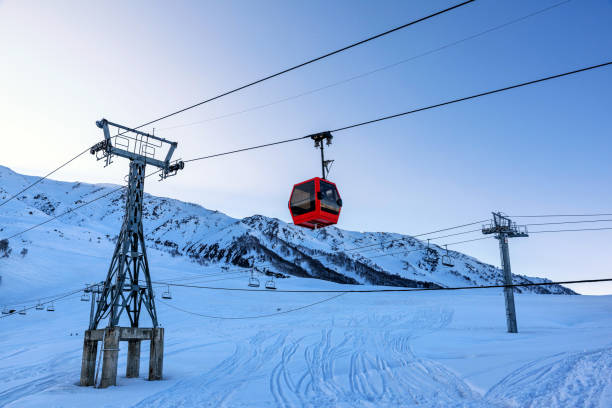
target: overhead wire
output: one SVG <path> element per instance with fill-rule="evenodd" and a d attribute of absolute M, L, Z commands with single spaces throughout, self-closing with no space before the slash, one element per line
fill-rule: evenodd
<path fill-rule="evenodd" d="M 173 116 L 202 105 L 213 101 L 268 80 L 282 75 L 334 55 L 403 29 L 466 5 L 476 0 L 468 0 L 420 18 L 375 35 L 333 51 L 270 75 L 225 92 L 158 118 L 131 129 L 135 130 Z M 88 146 L 85 150 L 20 191 L 16 193 L 4 202 L 0 203 L 0 207 L 11 201 L 22 193 L 30 189 L 73 161 L 91 149 Z M 127 130 L 120 133 L 114 137 L 122 135 L 128 132 Z"/>
<path fill-rule="evenodd" d="M 589 223 L 608 222 L 612 222 L 612 219 L 599 219 L 597 220 L 592 220 L 570 221 L 554 222 L 538 223 L 534 223 L 524 224 L 527 226 L 532 226 L 553 225 L 574 224 Z"/>
<path fill-rule="evenodd" d="M 46 179 L 53 174 L 69 164 L 90 150 L 89 146 L 88 148 L 83 151 L 72 158 L 58 167 L 48 173 L 42 177 L 41 177 L 18 192 L 14 194 L 0 204 L 0 208 L 1 207 L 20 195 L 21 194 L 35 186 Z"/>
<path fill-rule="evenodd" d="M 395 118 L 453 104 L 502 92 L 542 82 L 592 70 L 608 66 L 612 64 L 612 61 L 608 61 L 603 63 L 578 69 L 563 73 L 549 76 L 509 86 L 472 95 L 465 97 L 454 99 L 440 103 L 407 111 L 353 124 L 331 130 L 329 131 L 333 133 L 338 132 Z"/>
<path fill-rule="evenodd" d="M 437 233 L 442 232 L 448 231 L 473 225 L 480 224 L 488 220 L 482 220 L 474 222 L 436 230 L 429 232 L 392 239 L 366 245 L 348 248 L 343 251 L 351 251 L 371 247 L 380 246 L 381 244 L 400 241 L 415 238 L 421 237 Z M 479 231 L 481 230 L 474 230 L 472 231 L 464 232 L 453 235 L 459 235 L 464 234 L 471 232 Z M 430 238 L 431 240 L 436 239 L 443 238 L 452 235 L 442 236 L 443 237 Z"/>
<path fill-rule="evenodd" d="M 612 64 L 612 61 L 607 62 L 574 70 L 533 80 L 488 91 L 427 106 L 366 121 L 356 123 L 331 130 L 330 132 L 338 132 L 370 124 L 400 117 L 465 101 L 530 85 L 596 69 L 606 67 Z M 269 143 L 242 148 L 220 153 L 184 160 L 185 163 L 208 159 L 267 147 L 291 142 L 311 138 L 311 135 L 304 136 L 281 140 Z"/>
<path fill-rule="evenodd" d="M 39 303 L 41 305 L 45 305 L 59 301 L 73 295 L 77 294 L 83 290 L 81 287 L 80 289 L 73 291 L 69 292 L 66 294 L 57 297 L 47 301 Z M 14 312 L 8 314 L 4 314 L 0 315 L 0 319 L 8 317 L 13 315 L 17 315 L 19 311 L 15 310 Z M 21 310 L 26 311 L 34 309 L 38 304 L 33 306 L 25 307 L 18 310 Z"/>
<path fill-rule="evenodd" d="M 415 60 L 460 44 L 517 23 L 570 2 L 571 0 L 565 0 L 515 19 L 480 32 L 446 44 L 411 57 L 366 72 L 307 91 L 294 95 L 282 98 L 268 103 L 257 105 L 252 107 L 210 118 L 189 123 L 162 128 L 159 130 L 168 130 L 206 123 L 217 120 L 231 117 L 261 109 L 272 106 L 309 95 L 365 77 Z"/>
<path fill-rule="evenodd" d="M 74 212 L 79 209 L 95 202 L 99 200 L 112 194 L 122 190 L 128 187 L 127 185 L 123 185 L 109 191 L 89 201 L 82 203 L 75 207 L 69 209 L 44 221 L 34 225 L 26 229 L 5 238 L 4 239 L 8 240 L 14 238 L 41 226 L 53 221 L 66 215 Z M 149 177 L 160 172 L 162 170 L 157 170 L 145 176 L 145 178 Z"/>
<path fill-rule="evenodd" d="M 179 287 L 214 290 L 268 293 L 337 293 L 338 295 L 307 305 L 284 311 L 265 315 L 232 317 L 206 315 L 186 310 L 159 300 L 157 301 L 170 307 L 187 313 L 209 318 L 233 320 L 252 319 L 257 318 L 270 317 L 275 315 L 288 313 L 303 309 L 332 300 L 348 293 L 382 293 L 405 292 L 440 291 L 474 290 L 479 289 L 508 288 L 545 286 L 590 283 L 611 282 L 612 278 L 601 278 L 597 279 L 589 279 L 565 281 L 547 282 L 535 282 L 515 284 L 469 286 L 457 287 L 433 287 L 411 288 L 381 289 L 343 290 L 278 290 L 273 291 L 263 290 L 256 290 L 240 288 L 231 288 L 213 287 L 194 285 L 170 283 L 166 283 L 163 285 Z M 43 303 L 43 304 L 52 303 L 80 292 L 82 288 L 57 298 Z M 14 312 L 0 316 L 0 319 L 18 314 L 18 310 Z M 37 306 L 33 306 L 22 310 L 31 310 Z"/>
<path fill-rule="evenodd" d="M 539 286 L 563 285 L 572 284 L 589 283 L 612 282 L 612 278 L 600 278 L 598 279 L 591 279 L 544 282 L 535 282 L 504 285 L 506 284 L 492 285 L 466 286 L 454 287 L 432 287 L 410 288 L 400 287 L 392 289 L 367 289 L 345 290 L 337 289 L 305 290 L 277 289 L 273 291 L 263 289 L 256 289 L 234 288 L 207 286 L 183 284 L 168 284 L 171 286 L 198 289 L 232 291 L 262 293 L 376 293 L 399 292 L 437 291 L 466 290 L 501 288 L 528 287 Z"/>
<path fill-rule="evenodd" d="M 512 215 L 508 217 L 515 218 L 547 218 L 551 217 L 551 218 L 574 217 L 585 217 L 608 216 L 612 216 L 612 213 L 592 213 L 588 214 L 555 214 L 533 215 Z"/>
<path fill-rule="evenodd" d="M 611 230 L 612 230 L 612 227 L 604 227 L 600 228 L 593 228 L 573 229 L 551 230 L 529 231 L 529 234 L 540 233 L 549 233 L 570 232 L 575 232 L 590 231 Z"/>
<path fill-rule="evenodd" d="M 346 294 L 347 293 L 341 293 L 325 299 L 309 304 L 299 307 L 287 310 L 266 314 L 247 316 L 239 316 L 235 317 L 225 316 L 220 316 L 208 315 L 200 313 L 187 310 L 171 304 L 167 302 L 159 301 L 166 306 L 186 313 L 212 319 L 229 320 L 239 320 L 254 319 L 271 317 L 284 314 L 290 313 L 308 308 L 330 301 Z"/>
<path fill-rule="evenodd" d="M 580 73 L 611 65 L 612 61 L 611 61 L 567 72 L 521 83 L 456 99 L 408 111 L 357 123 L 332 130 L 331 132 L 336 132 L 345 130 L 403 116 L 460 102 L 485 96 L 526 86 L 546 81 Z M 266 147 L 295 141 L 312 137 L 308 135 L 306 136 L 298 137 L 255 146 L 248 147 L 227 152 L 221 153 L 185 160 L 185 162 L 190 162 L 212 158 Z M 12 238 L 53 220 L 73 211 L 72 209 L 47 221 L 31 227 L 8 238 Z M 90 202 L 81 205 L 75 209 L 82 207 L 103 197 L 100 197 Z M 149 175 L 158 173 L 159 170 Z M 127 187 L 123 186 L 117 190 Z"/>
<path fill-rule="evenodd" d="M 476 0 L 467 0 L 444 9 L 380 33 L 330 52 L 324 54 L 265 77 L 259 79 L 212 97 L 152 120 L 133 129 L 138 129 L 168 118 L 221 98 L 237 92 L 263 82 L 285 74 L 295 70 L 361 45 L 419 23 L 430 19 L 456 9 L 468 5 Z"/>
<path fill-rule="evenodd" d="M 388 253 L 372 256 L 363 256 L 368 259 L 372 259 L 387 256 L 405 254 L 415 252 L 423 251 L 428 248 L 418 248 L 416 249 L 410 249 L 404 250 Z M 473 239 L 465 240 L 457 242 L 442 244 L 444 246 L 450 246 L 457 245 L 470 242 L 478 241 L 486 239 L 492 239 L 491 235 L 486 237 L 484 237 Z"/>

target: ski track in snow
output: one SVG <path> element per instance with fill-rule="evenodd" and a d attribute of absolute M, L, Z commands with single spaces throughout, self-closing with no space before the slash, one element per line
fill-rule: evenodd
<path fill-rule="evenodd" d="M 214 324 L 208 327 L 216 335 L 192 341 L 189 336 L 179 335 L 167 345 L 167 355 L 176 359 L 193 358 L 195 370 L 186 375 L 174 373 L 164 382 L 150 384 L 154 389 L 131 400 L 121 400 L 122 406 L 138 408 L 153 407 L 241 407 L 249 406 L 290 407 L 526 407 L 612 407 L 612 345 L 604 342 L 602 347 L 576 352 L 546 352 L 520 367 L 510 370 L 483 395 L 475 391 L 464 379 L 441 363 L 418 355 L 413 350 L 413 341 L 427 335 L 444 336 L 453 321 L 455 312 L 451 307 L 428 302 L 420 305 L 399 310 L 355 310 L 341 316 L 313 315 L 303 320 L 286 320 L 263 324 L 241 323 L 228 326 Z M 25 345 L 0 354 L 3 364 L 0 370 L 0 407 L 36 406 L 31 401 L 44 401 L 47 396 L 77 393 L 88 390 L 76 386 L 75 367 L 79 367 L 80 353 L 76 350 L 50 353 L 47 347 Z M 209 361 L 207 368 L 197 369 L 197 359 Z M 27 355 L 38 355 L 42 358 L 22 361 Z M 123 391 L 137 383 L 121 386 Z M 212 350 L 227 350 L 216 354 Z"/>
<path fill-rule="evenodd" d="M 209 371 L 190 379 L 183 380 L 172 386 L 139 402 L 133 408 L 154 407 L 232 407 L 245 405 L 243 397 L 241 402 L 232 398 L 239 392 L 248 392 L 248 386 L 268 386 L 271 400 L 260 403 L 265 406 L 292 407 L 377 407 L 420 406 L 439 407 L 458 406 L 492 406 L 459 378 L 439 363 L 416 357 L 410 346 L 410 339 L 447 326 L 452 319 L 452 312 L 438 308 L 424 308 L 400 317 L 369 315 L 354 317 L 340 324 L 336 322 L 329 327 L 321 329 L 317 339 L 314 334 L 298 337 L 290 330 L 277 330 L 273 333 L 261 331 L 247 342 L 237 344 L 234 353 Z"/>
<path fill-rule="evenodd" d="M 56 354 L 52 359 L 38 363 L 29 365 L 21 365 L 8 367 L 1 372 L 1 378 L 5 381 L 17 382 L 20 384 L 0 392 L 0 408 L 11 402 L 16 401 L 23 397 L 36 393 L 43 392 L 54 387 L 66 384 L 68 382 L 74 382 L 74 376 L 72 372 L 57 372 L 56 367 L 64 364 L 68 361 L 78 364 L 77 360 L 69 357 L 74 356 L 74 352 Z M 32 378 L 33 376 L 35 379 L 22 382 L 23 380 Z M 27 353 L 27 348 L 22 351 Z"/>
<path fill-rule="evenodd" d="M 512 407 L 608 407 L 612 406 L 612 347 L 578 353 L 560 353 L 534 361 L 514 371 L 489 390 L 487 397 L 493 400 L 501 401 Z"/>

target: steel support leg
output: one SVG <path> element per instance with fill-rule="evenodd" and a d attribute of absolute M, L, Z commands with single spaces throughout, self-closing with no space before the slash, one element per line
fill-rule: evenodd
<path fill-rule="evenodd" d="M 510 333 L 518 333 L 513 288 L 511 287 L 505 287 L 504 290 L 505 304 L 507 324 L 507 331 Z M 508 238 L 503 234 L 499 239 L 503 271 L 504 285 L 513 285 L 508 245 Z"/>

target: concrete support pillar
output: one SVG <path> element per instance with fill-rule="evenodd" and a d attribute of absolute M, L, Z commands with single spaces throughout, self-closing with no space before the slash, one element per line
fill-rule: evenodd
<path fill-rule="evenodd" d="M 152 330 L 150 349 L 149 374 L 149 381 L 162 380 L 163 363 L 164 333 L 164 328 L 157 327 Z"/>
<path fill-rule="evenodd" d="M 95 377 L 95 373 L 97 350 L 97 345 L 98 341 L 92 340 L 88 340 L 90 334 L 89 330 L 85 332 L 83 350 L 82 363 L 80 381 L 80 386 L 89 386 L 94 385 Z"/>
<path fill-rule="evenodd" d="M 126 377 L 131 378 L 136 378 L 139 376 L 140 356 L 141 340 L 129 340 L 128 343 L 127 366 L 126 371 Z"/>
<path fill-rule="evenodd" d="M 105 329 L 103 351 L 102 376 L 100 383 L 99 388 L 105 388 L 109 386 L 115 386 L 116 384 L 119 346 L 120 332 L 120 328 L 116 327 L 112 327 Z"/>

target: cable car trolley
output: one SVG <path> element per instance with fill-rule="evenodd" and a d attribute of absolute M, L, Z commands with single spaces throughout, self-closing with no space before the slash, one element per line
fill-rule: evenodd
<path fill-rule="evenodd" d="M 333 160 L 325 160 L 324 155 L 324 142 L 329 146 L 333 137 L 329 131 L 325 132 L 314 134 L 310 136 L 315 141 L 315 148 L 319 148 L 321 153 L 321 159 L 322 177 L 316 177 L 294 185 L 288 205 L 294 224 L 300 226 L 311 229 L 316 229 L 325 227 L 336 224 L 338 221 L 342 205 L 342 200 L 335 184 L 326 179 Z"/>

